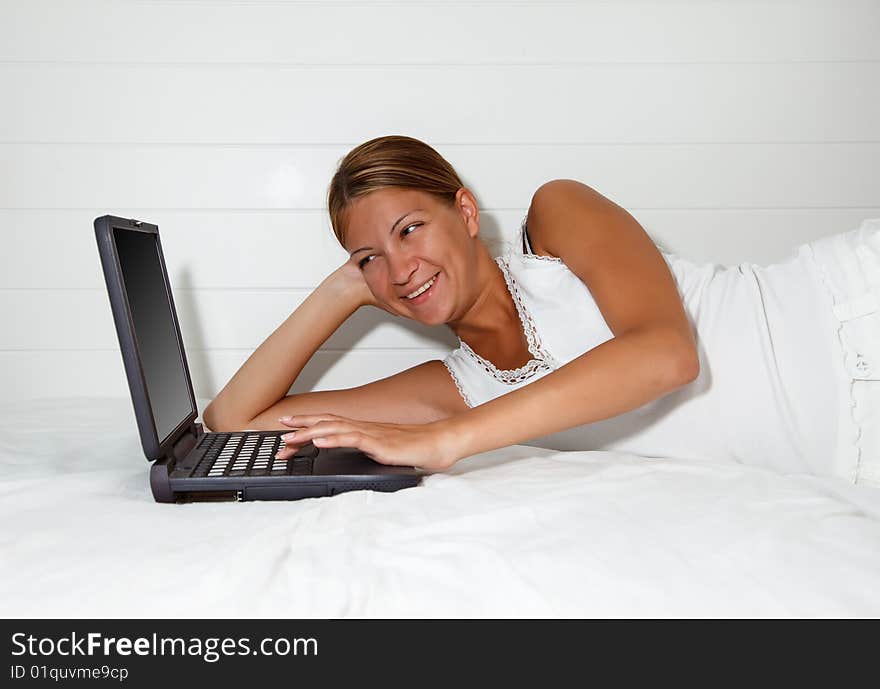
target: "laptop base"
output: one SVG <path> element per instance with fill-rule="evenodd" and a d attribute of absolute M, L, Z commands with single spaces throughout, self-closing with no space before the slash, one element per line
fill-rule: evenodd
<path fill-rule="evenodd" d="M 368 490 L 391 492 L 418 485 L 425 473 L 413 467 L 381 465 L 353 448 L 317 448 L 310 443 L 288 460 L 272 460 L 267 466 L 261 458 L 259 447 L 269 440 L 275 448 L 279 443 L 278 437 L 287 431 L 220 433 L 204 433 L 201 424 L 195 423 L 163 458 L 153 463 L 150 473 L 150 482 L 154 500 L 162 503 L 272 500 L 294 500 L 313 497 L 327 497 L 354 490 Z M 226 460 L 211 447 L 230 440 L 236 447 L 255 448 Z"/>

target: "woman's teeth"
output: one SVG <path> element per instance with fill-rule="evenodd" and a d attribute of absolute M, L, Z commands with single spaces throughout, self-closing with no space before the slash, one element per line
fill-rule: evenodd
<path fill-rule="evenodd" d="M 418 296 L 424 292 L 429 289 L 436 279 L 436 275 L 425 283 L 419 288 L 405 297 L 408 299 L 412 299 Z"/>

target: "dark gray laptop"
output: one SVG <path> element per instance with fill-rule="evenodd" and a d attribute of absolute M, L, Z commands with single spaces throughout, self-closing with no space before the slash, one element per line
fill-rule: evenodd
<path fill-rule="evenodd" d="M 417 485 L 427 472 L 411 467 L 382 465 L 354 448 L 318 448 L 309 442 L 292 459 L 275 460 L 284 431 L 205 433 L 201 424 L 195 422 L 198 412 L 162 250 L 157 225 L 107 215 L 95 219 L 94 225 L 102 265 L 145 458 L 153 462 L 150 474 L 152 493 L 157 502 L 185 502 L 203 500 L 288 500 L 332 495 L 353 490 L 393 491 Z"/>

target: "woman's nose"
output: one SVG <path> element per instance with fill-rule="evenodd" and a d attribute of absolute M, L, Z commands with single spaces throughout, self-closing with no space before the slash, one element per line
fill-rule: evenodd
<path fill-rule="evenodd" d="M 416 271 L 418 266 L 417 261 L 411 256 L 404 253 L 400 253 L 388 256 L 390 276 L 392 281 L 395 285 L 402 286 L 408 284 L 413 275 Z"/>

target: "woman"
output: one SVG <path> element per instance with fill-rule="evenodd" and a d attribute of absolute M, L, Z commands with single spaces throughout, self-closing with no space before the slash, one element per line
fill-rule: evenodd
<path fill-rule="evenodd" d="M 322 282 L 293 314 L 257 349 L 204 412 L 204 422 L 214 430 L 290 428 L 282 459 L 310 440 L 318 447 L 357 447 L 379 462 L 443 471 L 465 456 L 529 440 L 560 449 L 608 449 L 648 456 L 743 461 L 784 471 L 807 472 L 863 481 L 875 467 L 861 454 L 868 405 L 854 414 L 852 383 L 860 374 L 850 356 L 871 357 L 880 369 L 880 313 L 864 300 L 880 288 L 880 223 L 869 221 L 859 230 L 801 246 L 793 258 L 771 267 L 696 265 L 659 250 L 631 214 L 586 185 L 572 180 L 554 180 L 541 186 L 532 198 L 517 247 L 495 260 L 479 238 L 480 216 L 476 201 L 449 163 L 428 145 L 410 137 L 388 136 L 366 142 L 343 157 L 329 187 L 328 205 L 333 231 L 351 257 Z M 365 304 L 429 325 L 447 325 L 462 345 L 448 356 L 356 388 L 288 395 L 288 390 L 316 350 L 352 313 Z M 842 310 L 863 300 L 857 329 L 844 328 Z"/>

